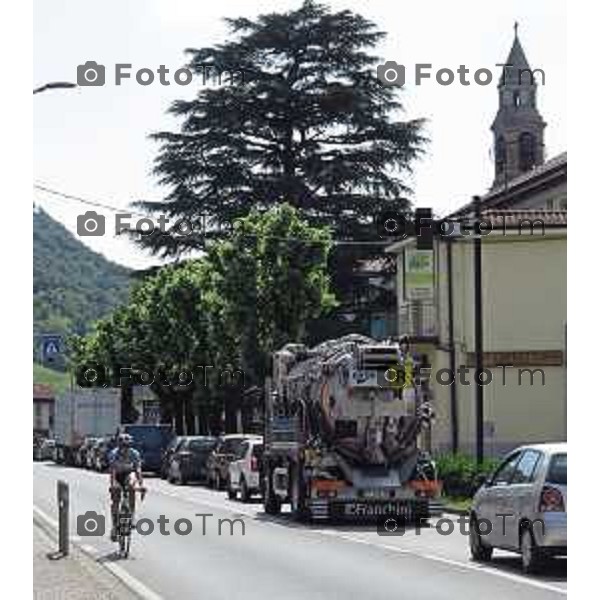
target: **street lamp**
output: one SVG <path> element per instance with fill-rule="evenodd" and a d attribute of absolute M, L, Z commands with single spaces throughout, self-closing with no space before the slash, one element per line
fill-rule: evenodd
<path fill-rule="evenodd" d="M 475 221 L 474 226 L 473 251 L 474 285 L 474 321 L 475 353 L 475 414 L 476 436 L 476 459 L 478 466 L 482 465 L 484 457 L 484 392 L 481 380 L 484 365 L 483 354 L 483 312 L 482 289 L 482 245 L 480 224 L 481 220 L 481 199 L 475 195 L 473 202 Z"/>
<path fill-rule="evenodd" d="M 56 82 L 50 82 L 42 86 L 33 89 L 33 94 L 36 94 L 45 91 L 49 89 L 66 89 L 73 88 L 77 87 L 77 84 L 70 82 L 63 82 L 60 81 Z"/>

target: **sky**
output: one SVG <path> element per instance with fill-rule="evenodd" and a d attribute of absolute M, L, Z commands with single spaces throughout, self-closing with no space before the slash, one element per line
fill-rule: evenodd
<path fill-rule="evenodd" d="M 148 138 L 151 132 L 177 129 L 178 121 L 165 113 L 175 99 L 193 97 L 196 87 L 174 85 L 172 73 L 186 63 L 184 48 L 220 44 L 229 38 L 223 17 L 255 17 L 261 13 L 297 9 L 302 0 L 222 0 L 213 3 L 200 0 L 107 0 L 95 3 L 72 0 L 34 0 L 34 45 L 33 88 L 50 81 L 76 81 L 77 66 L 91 60 L 106 66 L 107 85 L 64 90 L 51 90 L 34 96 L 34 183 L 109 206 L 127 209 L 137 199 L 159 200 L 167 193 L 151 172 L 158 145 Z M 566 95 L 566 2 L 554 0 L 456 1 L 401 2 L 386 0 L 324 0 L 334 10 L 350 9 L 370 20 L 388 34 L 375 53 L 384 59 L 407 65 L 407 82 L 399 95 L 405 109 L 402 119 L 425 118 L 429 142 L 424 157 L 414 164 L 410 183 L 414 207 L 432 207 L 435 213 L 442 216 L 488 190 L 493 177 L 491 124 L 497 109 L 497 81 L 501 70 L 495 64 L 506 60 L 514 37 L 513 22 L 519 22 L 519 36 L 531 67 L 545 70 L 545 85 L 538 86 L 538 107 L 547 124 L 545 135 L 546 157 L 551 157 L 567 149 Z M 110 229 L 115 217 L 107 210 L 97 209 L 107 217 L 107 234 L 101 237 L 79 237 L 82 242 L 111 260 L 133 268 L 145 268 L 161 261 L 136 247 L 130 239 L 114 236 Z M 78 216 L 91 207 L 34 188 L 32 200 L 75 234 Z M 132 63 L 132 74 L 142 68 L 157 69 L 161 64 L 170 70 L 171 86 L 160 85 L 157 75 L 153 85 L 141 86 L 132 78 L 114 86 L 114 63 Z M 449 68 L 455 71 L 463 64 L 470 70 L 470 87 L 459 84 L 458 75 L 451 86 L 440 86 L 433 77 L 416 86 L 413 74 L 416 63 L 431 63 L 433 76 L 438 69 Z M 495 80 L 487 86 L 475 85 L 472 74 L 479 68 L 491 69 Z"/>

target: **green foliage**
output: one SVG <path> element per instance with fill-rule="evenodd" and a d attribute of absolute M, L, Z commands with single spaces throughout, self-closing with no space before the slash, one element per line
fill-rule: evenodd
<path fill-rule="evenodd" d="M 213 277 L 215 306 L 223 327 L 221 339 L 226 340 L 224 347 L 229 350 L 237 347 L 248 378 L 253 383 L 261 383 L 265 375 L 269 353 L 290 341 L 304 340 L 306 323 L 334 306 L 334 298 L 329 289 L 329 281 L 326 273 L 327 257 L 332 242 L 327 230 L 312 227 L 300 218 L 297 211 L 286 204 L 262 214 L 256 209 L 246 218 L 238 220 L 230 240 L 215 244 L 209 250 L 208 259 Z"/>
<path fill-rule="evenodd" d="M 129 293 L 129 269 L 110 262 L 100 255 L 90 250 L 67 230 L 42 210 L 33 212 L 33 280 L 34 360 L 39 359 L 39 341 L 34 337 L 42 333 L 55 333 L 65 336 L 75 333 L 82 334 L 89 330 L 93 322 L 109 313 L 115 306 L 126 301 Z"/>
<path fill-rule="evenodd" d="M 476 458 L 467 455 L 458 453 L 453 455 L 449 453 L 436 457 L 439 478 L 443 481 L 443 491 L 446 496 L 471 497 L 476 490 L 476 477 L 481 474 L 489 475 L 496 469 L 499 464 L 498 459 L 486 458 L 481 466 L 477 465 Z"/>
<path fill-rule="evenodd" d="M 144 369 L 156 373 L 161 369 L 177 371 L 200 365 L 214 365 L 219 371 L 231 367 L 243 370 L 246 385 L 262 385 L 266 373 L 269 353 L 289 341 L 302 341 L 306 322 L 334 306 L 334 298 L 329 291 L 326 267 L 331 240 L 327 230 L 314 228 L 299 218 L 297 211 L 287 204 L 264 213 L 254 211 L 246 218 L 239 220 L 230 240 L 212 243 L 205 257 L 166 266 L 133 287 L 128 303 L 97 323 L 94 332 L 86 337 L 74 336 L 69 341 L 72 367 L 76 369 L 87 362 L 100 362 L 117 374 L 122 366 Z M 211 389 L 196 384 L 186 387 L 155 383 L 152 388 L 163 401 L 165 407 L 178 411 L 178 400 L 184 395 L 220 414 L 226 391 Z"/>
<path fill-rule="evenodd" d="M 208 217 L 208 228 L 213 233 L 254 209 L 264 210 L 287 202 L 302 212 L 312 225 L 331 225 L 335 238 L 377 238 L 372 219 L 380 210 L 406 208 L 408 188 L 404 180 L 412 161 L 420 155 L 425 141 L 422 131 L 423 120 L 402 121 L 397 88 L 382 87 L 376 76 L 376 66 L 382 60 L 371 51 L 386 35 L 371 22 L 347 10 L 332 12 L 328 6 L 307 0 L 296 10 L 262 15 L 253 20 L 245 18 L 226 19 L 231 34 L 223 44 L 188 50 L 190 69 L 203 84 L 192 100 L 176 100 L 169 111 L 182 120 L 179 131 L 160 132 L 152 136 L 161 144 L 154 171 L 170 191 L 163 202 L 139 205 L 199 224 L 194 230 L 202 232 L 201 220 Z M 178 255 L 183 251 L 205 247 L 207 237 L 200 233 L 186 236 L 156 235 L 145 236 L 138 241 L 153 252 Z M 230 84 L 205 87 L 207 69 L 238 73 Z"/>

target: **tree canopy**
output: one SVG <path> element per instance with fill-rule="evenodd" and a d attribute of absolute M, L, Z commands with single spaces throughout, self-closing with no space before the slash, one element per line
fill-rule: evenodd
<path fill-rule="evenodd" d="M 232 38 L 216 46 L 185 50 L 190 57 L 188 66 L 205 84 L 207 68 L 232 74 L 228 85 L 201 87 L 194 99 L 175 101 L 169 111 L 181 119 L 179 131 L 161 131 L 151 136 L 161 144 L 154 170 L 168 191 L 162 202 L 139 202 L 144 208 L 194 223 L 194 235 L 147 235 L 138 242 L 161 255 L 176 255 L 191 249 L 204 248 L 207 240 L 237 218 L 287 202 L 299 210 L 311 224 L 329 224 L 336 239 L 376 239 L 373 217 L 384 208 L 406 208 L 408 188 L 403 178 L 423 146 L 422 119 L 400 121 L 402 106 L 397 98 L 398 88 L 382 87 L 376 76 L 377 57 L 371 51 L 386 35 L 364 17 L 347 10 L 333 12 L 326 6 L 307 0 L 296 10 L 261 15 L 254 20 L 243 18 L 226 19 Z"/>
<path fill-rule="evenodd" d="M 166 417 L 175 415 L 181 422 L 182 398 L 198 409 L 205 422 L 220 413 L 227 400 L 242 401 L 240 386 L 223 387 L 219 374 L 229 370 L 242 369 L 245 387 L 262 386 L 268 367 L 268 355 L 286 342 L 302 340 L 308 319 L 318 316 L 334 305 L 326 270 L 327 256 L 332 244 L 329 232 L 312 226 L 300 218 L 296 210 L 286 204 L 265 213 L 254 211 L 238 222 L 230 239 L 211 244 L 205 257 L 166 266 L 134 287 L 128 303 L 97 323 L 94 333 L 85 338 L 75 337 L 71 340 L 71 362 L 75 371 L 91 363 L 100 363 L 116 376 L 111 383 L 123 383 L 123 372 L 135 382 L 135 375 L 144 371 L 153 374 L 152 390 L 160 397 Z M 168 376 L 184 370 L 193 372 L 194 381 L 186 386 Z M 207 381 L 206 372 L 198 370 L 212 364 L 214 378 Z"/>

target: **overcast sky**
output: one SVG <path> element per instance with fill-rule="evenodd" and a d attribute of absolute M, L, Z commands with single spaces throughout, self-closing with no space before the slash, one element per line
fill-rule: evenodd
<path fill-rule="evenodd" d="M 177 122 L 164 113 L 174 99 L 191 97 L 195 86 L 161 85 L 156 77 L 154 84 L 144 87 L 131 78 L 118 87 L 114 85 L 114 63 L 132 63 L 133 69 L 166 67 L 172 73 L 186 62 L 183 49 L 222 43 L 229 35 L 221 18 L 243 16 L 252 18 L 261 13 L 298 8 L 300 0 L 113 0 L 93 3 L 74 0 L 34 0 L 34 86 L 57 80 L 76 80 L 77 65 L 92 60 L 107 66 L 107 86 L 51 91 L 34 96 L 34 175 L 36 183 L 112 206 L 125 207 L 134 199 L 160 199 L 164 193 L 150 172 L 157 145 L 148 139 L 149 132 L 176 128 Z M 374 22 L 389 35 L 376 52 L 383 58 L 407 65 L 408 81 L 401 95 L 406 111 L 404 118 L 426 117 L 430 142 L 425 157 L 414 165 L 413 189 L 415 206 L 431 207 L 442 215 L 489 188 L 493 175 L 491 123 L 497 108 L 497 63 L 505 61 L 513 41 L 513 22 L 519 21 L 519 36 L 532 68 L 542 68 L 546 75 L 545 85 L 538 88 L 538 105 L 547 125 L 545 139 L 547 158 L 567 149 L 566 98 L 566 3 L 557 0 L 453 1 L 392 2 L 388 0 L 332 0 L 327 2 L 334 10 L 351 9 Z M 472 73 L 479 68 L 489 68 L 494 74 L 494 82 L 488 86 L 454 84 L 444 88 L 431 79 L 415 87 L 410 71 L 416 63 L 432 63 L 433 71 L 465 65 Z M 142 267 L 158 262 L 126 240 L 115 238 L 108 230 L 104 237 L 79 238 L 111 260 L 133 267 Z M 87 209 L 81 204 L 34 191 L 34 200 L 75 233 L 77 216 Z M 104 211 L 110 224 L 111 215 Z"/>

